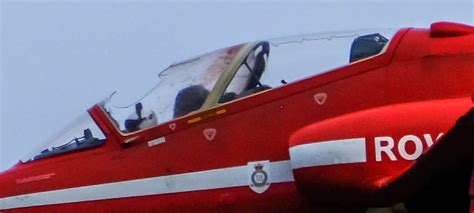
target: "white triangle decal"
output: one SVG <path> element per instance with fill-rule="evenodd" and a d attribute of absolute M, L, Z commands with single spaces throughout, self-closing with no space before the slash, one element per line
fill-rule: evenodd
<path fill-rule="evenodd" d="M 326 102 L 327 98 L 327 94 L 325 93 L 319 93 L 315 95 L 314 96 L 314 100 L 315 100 L 317 104 L 322 105 Z"/>
<path fill-rule="evenodd" d="M 207 128 L 209 129 L 205 129 L 203 132 L 204 137 L 209 141 L 212 141 L 215 137 L 217 133 L 217 130 L 214 128 Z"/>

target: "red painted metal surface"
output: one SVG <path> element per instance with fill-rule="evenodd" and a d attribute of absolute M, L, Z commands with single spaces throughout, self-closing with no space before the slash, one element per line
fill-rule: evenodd
<path fill-rule="evenodd" d="M 432 29 L 402 29 L 394 37 L 384 54 L 328 72 L 217 107 L 204 112 L 180 118 L 137 133 L 123 134 L 113 124 L 103 109 L 97 105 L 90 109 L 89 113 L 107 137 L 104 146 L 19 164 L 0 175 L 0 199 L 12 196 L 118 182 L 204 171 L 241 166 L 253 161 L 267 160 L 271 162 L 291 160 L 289 149 L 301 145 L 326 141 L 363 137 L 367 139 L 366 150 L 367 162 L 361 163 L 317 166 L 295 169 L 293 173 L 295 180 L 283 183 L 272 183 L 268 190 L 261 194 L 255 193 L 246 186 L 92 201 L 11 209 L 12 212 L 70 212 L 99 211 L 312 211 L 329 211 L 326 203 L 354 203 L 369 206 L 387 202 L 383 197 L 376 197 L 378 192 L 409 170 L 417 161 L 403 159 L 397 149 L 392 150 L 398 160 L 394 161 L 383 155 L 381 161 L 375 160 L 374 138 L 384 136 L 393 137 L 396 148 L 403 136 L 412 135 L 422 138 L 426 134 L 436 137 L 440 133 L 445 133 L 454 125 L 455 121 L 472 107 L 472 93 L 474 89 L 474 35 L 470 26 L 443 24 L 433 24 Z M 225 113 L 213 116 L 200 122 L 189 124 L 188 120 L 194 117 L 208 115 L 224 109 Z M 212 142 L 203 137 L 203 131 L 210 128 L 217 129 Z M 165 136 L 166 142 L 156 146 L 148 146 L 147 142 Z M 328 94 L 323 105 L 317 103 L 314 96 L 320 93 Z M 400 195 L 400 199 L 406 199 L 417 190 L 406 188 L 407 194 Z M 413 144 L 408 144 L 405 151 L 410 154 L 416 151 Z M 430 149 L 424 140 L 423 154 L 429 153 Z M 173 123 L 178 128 L 169 128 Z M 136 189 L 124 188 L 131 191 Z"/>
<path fill-rule="evenodd" d="M 297 169 L 294 174 L 297 185 L 310 196 L 317 194 L 323 194 L 326 196 L 319 198 L 322 202 L 333 203 L 350 203 L 378 205 L 384 202 L 389 196 L 398 197 L 392 191 L 380 193 L 385 188 L 397 180 L 414 165 L 415 161 L 409 158 L 407 154 L 404 155 L 400 152 L 412 154 L 419 152 L 427 153 L 440 134 L 448 132 L 460 115 L 464 114 L 471 105 L 470 99 L 453 99 L 392 105 L 388 107 L 382 107 L 358 112 L 328 120 L 308 126 L 294 133 L 290 139 L 290 147 L 311 143 L 351 138 L 366 138 L 366 162 L 360 163 L 319 166 Z M 395 145 L 386 152 L 377 151 L 376 141 L 381 139 L 382 143 L 386 143 L 386 138 L 392 138 Z M 417 190 L 413 185 L 402 186 L 404 193 L 413 192 Z M 398 146 L 404 138 L 412 138 L 402 146 Z M 413 140 L 413 139 L 423 146 L 417 148 Z M 376 160 L 377 152 L 381 153 L 380 158 Z M 393 157 L 389 158 L 388 151 Z M 423 182 L 420 180 L 412 182 Z"/>

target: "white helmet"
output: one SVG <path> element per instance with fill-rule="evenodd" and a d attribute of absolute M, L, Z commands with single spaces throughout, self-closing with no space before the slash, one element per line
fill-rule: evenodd
<path fill-rule="evenodd" d="M 128 132 L 133 132 L 139 130 L 148 128 L 154 126 L 158 124 L 156 114 L 152 111 L 154 110 L 147 109 L 143 109 L 143 107 L 141 103 L 137 103 L 135 106 L 135 112 L 130 115 L 125 121 L 125 127 Z"/>

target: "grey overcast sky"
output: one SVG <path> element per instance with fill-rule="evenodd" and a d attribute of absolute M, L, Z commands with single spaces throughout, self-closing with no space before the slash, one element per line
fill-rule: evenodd
<path fill-rule="evenodd" d="M 119 94 L 120 102 L 125 104 L 133 101 L 156 83 L 158 72 L 165 68 L 171 63 L 219 48 L 247 41 L 304 33 L 366 28 L 415 26 L 413 27 L 428 27 L 432 22 L 444 20 L 473 24 L 474 9 L 472 0 L 386 1 L 382 0 L 332 1 L 274 1 L 270 0 L 246 1 L 110 1 L 105 0 L 93 1 L 66 0 L 62 1 L 48 0 L 43 1 L 0 0 L 0 20 L 1 24 L 0 39 L 0 95 L 0 171 L 10 167 L 29 151 L 40 144 L 78 115 L 116 90 Z"/>

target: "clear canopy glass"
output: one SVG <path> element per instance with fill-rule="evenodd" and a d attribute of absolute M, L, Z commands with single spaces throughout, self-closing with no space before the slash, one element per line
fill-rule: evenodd
<path fill-rule="evenodd" d="M 116 125 L 124 132 L 131 132 L 152 127 L 179 117 L 201 110 L 209 108 L 253 94 L 278 87 L 343 66 L 373 57 L 384 52 L 396 30 L 387 30 L 365 30 L 311 34 L 247 43 L 219 50 L 171 65 L 158 75 L 159 81 L 152 89 L 130 105 L 121 107 L 114 105 L 110 99 L 103 102 L 102 105 Z M 217 100 L 212 100 L 213 96 L 218 96 Z"/>
<path fill-rule="evenodd" d="M 366 30 L 311 34 L 241 44 L 209 53 L 178 63 L 173 64 L 158 74 L 159 82 L 149 91 L 136 101 L 127 106 L 120 107 L 112 103 L 112 96 L 100 103 L 116 126 L 124 133 L 146 129 L 188 114 L 207 109 L 254 94 L 273 89 L 350 64 L 369 59 L 378 55 L 383 54 L 396 31 L 391 29 L 383 30 Z M 41 146 L 35 149 L 20 161 L 27 162 L 61 154 L 100 146 L 105 142 L 105 136 L 90 115 L 86 111 L 64 129 Z"/>
<path fill-rule="evenodd" d="M 160 80 L 157 85 L 141 98 L 130 105 L 123 107 L 113 105 L 109 100 L 101 104 L 112 117 L 114 121 L 125 133 L 137 128 L 127 128 L 126 120 L 137 120 L 143 122 L 148 122 L 147 127 L 154 125 L 155 122 L 160 123 L 168 121 L 176 117 L 182 116 L 199 109 L 202 105 L 219 78 L 230 64 L 243 45 L 238 45 L 199 56 L 179 63 L 173 64 L 166 69 L 160 72 L 158 76 Z M 140 110 L 137 110 L 137 104 L 141 105 Z M 184 99 L 190 99 L 186 102 Z"/>
<path fill-rule="evenodd" d="M 20 160 L 25 163 L 29 161 L 36 160 L 56 155 L 70 152 L 80 150 L 96 147 L 102 145 L 105 139 L 105 136 L 95 122 L 87 112 L 84 112 L 63 129 L 40 146 L 33 150 Z"/>
<path fill-rule="evenodd" d="M 287 83 L 294 82 L 308 77 L 327 72 L 346 65 L 370 58 L 383 53 L 397 30 L 391 29 L 375 29 L 373 30 L 364 30 L 322 33 L 309 34 L 301 36 L 293 36 L 269 40 L 271 49 L 267 69 L 262 76 L 261 81 L 272 87 L 276 87 L 282 85 L 282 80 Z"/>

